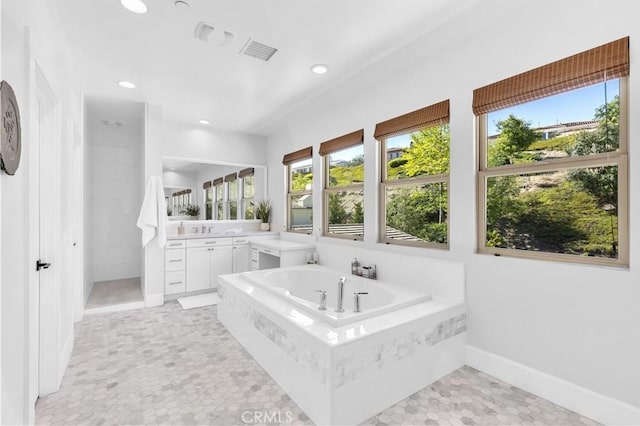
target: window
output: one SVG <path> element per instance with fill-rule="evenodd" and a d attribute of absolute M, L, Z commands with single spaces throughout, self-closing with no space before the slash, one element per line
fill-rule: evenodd
<path fill-rule="evenodd" d="M 449 126 L 449 101 L 447 100 L 378 124 L 375 133 L 375 138 L 381 141 L 381 159 L 382 167 L 380 205 L 380 240 L 385 243 L 443 248 L 448 248 L 448 201 L 450 141 Z"/>
<path fill-rule="evenodd" d="M 287 173 L 287 228 L 289 231 L 311 233 L 313 225 L 313 205 L 312 190 L 313 178 L 312 155 L 312 147 L 308 147 L 285 155 L 283 160 Z"/>
<path fill-rule="evenodd" d="M 479 152 L 478 243 L 480 252 L 495 254 L 600 264 L 628 265 L 627 170 L 627 105 L 628 37 L 547 65 L 474 91 L 474 110 L 478 118 Z"/>
<path fill-rule="evenodd" d="M 186 209 L 192 202 L 190 189 L 184 190 L 172 193 L 171 202 L 171 216 L 177 216 L 184 215 Z"/>
<path fill-rule="evenodd" d="M 249 168 L 241 170 L 237 176 L 241 179 L 242 187 L 241 208 L 242 210 L 242 218 L 249 220 L 250 219 L 255 219 L 254 204 L 255 189 L 254 168 Z"/>
<path fill-rule="evenodd" d="M 224 179 L 220 177 L 211 182 L 214 189 L 214 207 L 213 211 L 215 220 L 224 220 Z"/>
<path fill-rule="evenodd" d="M 205 220 L 209 220 L 213 219 L 213 195 L 214 189 L 211 180 L 203 183 L 204 200 L 205 210 Z"/>
<path fill-rule="evenodd" d="M 363 139 L 364 130 L 360 130 L 322 143 L 320 147 L 320 153 L 323 157 L 325 174 L 325 180 L 323 198 L 323 217 L 324 221 L 323 235 L 353 239 L 362 239 L 364 235 L 364 151 Z"/>
<path fill-rule="evenodd" d="M 226 215 L 226 219 L 231 220 L 238 220 L 238 206 L 239 192 L 238 188 L 239 184 L 237 177 L 237 173 L 231 173 L 225 177 L 225 182 L 227 186 L 227 190 L 226 207 L 225 211 Z"/>

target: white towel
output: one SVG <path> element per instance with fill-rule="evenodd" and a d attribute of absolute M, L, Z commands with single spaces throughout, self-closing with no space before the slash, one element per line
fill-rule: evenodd
<path fill-rule="evenodd" d="M 142 245 L 145 246 L 157 236 L 157 242 L 160 247 L 164 247 L 166 243 L 166 233 L 167 217 L 166 206 L 162 181 L 159 176 L 151 176 L 148 181 L 143 202 L 137 222 L 137 226 L 142 230 Z"/>

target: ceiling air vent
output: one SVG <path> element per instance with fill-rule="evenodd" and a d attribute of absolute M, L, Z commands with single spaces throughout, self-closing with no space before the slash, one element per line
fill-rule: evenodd
<path fill-rule="evenodd" d="M 215 30 L 214 26 L 208 23 L 204 22 L 201 22 L 196 26 L 195 31 L 195 37 L 203 41 L 207 42 L 211 34 Z"/>
<path fill-rule="evenodd" d="M 264 61 L 268 61 L 277 51 L 277 49 L 261 43 L 249 39 L 245 44 L 239 53 L 259 59 Z"/>

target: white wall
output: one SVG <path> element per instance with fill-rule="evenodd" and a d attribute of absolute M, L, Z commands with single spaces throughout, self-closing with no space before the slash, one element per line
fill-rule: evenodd
<path fill-rule="evenodd" d="M 145 155 L 144 160 L 145 178 L 162 175 L 162 157 L 174 157 L 200 161 L 204 163 L 215 163 L 227 166 L 243 167 L 247 164 L 266 164 L 266 138 L 252 135 L 213 129 L 195 125 L 188 125 L 175 123 L 164 120 L 161 106 L 147 105 L 145 133 Z M 151 306 L 163 303 L 164 281 L 164 250 L 158 247 L 154 239 L 145 249 L 145 285 L 145 303 Z"/>
<path fill-rule="evenodd" d="M 172 188 L 174 192 L 180 189 L 190 188 L 193 192 L 197 186 L 197 174 L 192 172 L 176 171 L 164 171 L 162 175 L 162 181 L 165 188 Z"/>
<path fill-rule="evenodd" d="M 85 158 L 85 165 L 88 170 L 86 183 L 88 203 L 85 218 L 85 240 L 90 254 L 86 261 L 88 272 L 86 278 L 89 283 L 135 277 L 139 277 L 142 269 L 142 251 L 140 243 L 140 230 L 136 227 L 136 223 L 143 196 L 143 184 L 140 173 L 142 163 L 143 131 L 143 104 L 138 105 L 139 113 L 131 118 L 117 118 L 123 126 L 105 125 L 102 120 L 114 121 L 109 111 L 99 107 L 94 107 L 94 102 L 87 103 L 85 121 L 85 136 L 88 154 Z"/>
<path fill-rule="evenodd" d="M 628 0 L 602 2 L 597 0 L 559 2 L 544 0 L 513 2 L 486 1 L 433 31 L 429 36 L 408 44 L 406 48 L 372 67 L 366 74 L 347 80 L 289 118 L 287 125 L 269 137 L 270 194 L 274 202 L 274 220 L 283 225 L 285 208 L 282 155 L 310 144 L 314 144 L 314 206 L 321 206 L 321 162 L 317 152 L 320 142 L 365 127 L 365 222 L 367 233 L 364 242 L 348 242 L 352 247 L 381 248 L 376 242 L 377 164 L 378 145 L 372 136 L 376 123 L 445 99 L 451 99 L 451 138 L 450 251 L 385 247 L 381 249 L 421 256 L 463 261 L 466 269 L 466 289 L 469 324 L 469 345 L 636 407 L 640 407 L 640 258 L 632 255 L 640 249 L 640 229 L 632 219 L 640 216 L 640 189 L 636 184 L 640 170 L 640 159 L 634 148 L 640 126 L 633 112 L 640 110 L 640 88 L 634 78 L 640 65 L 640 30 L 636 17 L 640 15 L 640 3 Z M 526 260 L 475 254 L 475 158 L 474 117 L 471 107 L 473 89 L 627 35 L 631 36 L 630 123 L 630 176 L 631 264 L 628 270 Z M 395 267 L 391 259 L 378 264 L 381 274 Z M 321 222 L 320 208 L 315 207 L 314 218 L 316 236 Z"/>
<path fill-rule="evenodd" d="M 57 102 L 57 121 L 59 128 L 55 135 L 45 135 L 53 145 L 49 151 L 54 155 L 49 159 L 54 166 L 54 180 L 64 191 L 59 188 L 59 197 L 46 207 L 58 218 L 54 233 L 56 252 L 52 268 L 47 272 L 54 278 L 47 292 L 53 297 L 45 302 L 56 306 L 52 325 L 56 331 L 51 348 L 58 372 L 64 371 L 67 360 L 64 351 L 70 352 L 73 339 L 73 278 L 70 270 L 73 254 L 72 242 L 77 240 L 78 229 L 72 225 L 81 221 L 81 208 L 70 194 L 80 189 L 66 168 L 72 169 L 70 153 L 76 142 L 73 134 L 75 125 L 82 122 L 80 115 L 80 97 L 75 86 L 72 67 L 67 61 L 65 53 L 66 45 L 52 3 L 44 0 L 3 0 L 2 5 L 2 61 L 1 78 L 10 82 L 16 92 L 22 120 L 22 162 L 15 176 L 0 175 L 1 254 L 0 258 L 1 272 L 1 366 L 2 386 L 0 390 L 2 410 L 0 424 L 27 424 L 33 421 L 34 401 L 29 395 L 28 384 L 33 383 L 33 352 L 30 342 L 34 335 L 33 302 L 35 285 L 31 281 L 34 264 L 32 241 L 37 241 L 38 230 L 30 224 L 30 200 L 38 183 L 30 180 L 33 141 L 30 137 L 34 120 L 30 113 L 35 89 L 32 71 L 37 63 L 50 85 Z"/>

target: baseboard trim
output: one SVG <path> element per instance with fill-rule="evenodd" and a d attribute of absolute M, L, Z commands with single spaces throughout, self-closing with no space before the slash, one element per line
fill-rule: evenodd
<path fill-rule="evenodd" d="M 640 425 L 640 408 L 606 396 L 566 381 L 559 378 L 508 359 L 472 346 L 467 346 L 466 357 L 467 365 L 539 396 L 559 405 L 604 424 L 627 425 Z"/>
<path fill-rule="evenodd" d="M 137 309 L 145 308 L 146 304 L 142 301 L 138 302 L 126 303 L 121 304 L 104 306 L 100 307 L 93 308 L 89 308 L 84 310 L 84 315 L 98 314 L 103 313 L 117 312 L 121 311 Z"/>
<path fill-rule="evenodd" d="M 60 387 L 64 374 L 69 364 L 74 345 L 74 333 L 73 328 L 67 335 L 59 360 L 59 366 L 58 371 L 59 375 L 58 382 L 58 388 Z"/>
<path fill-rule="evenodd" d="M 164 303 L 164 293 L 160 293 L 158 294 L 149 294 L 145 295 L 144 304 L 145 308 L 146 307 L 162 306 Z"/>

